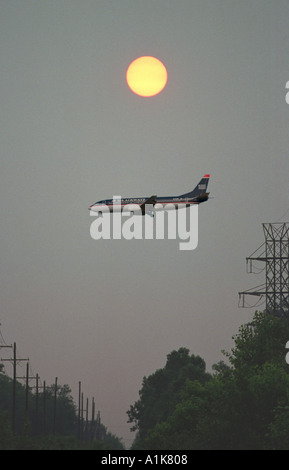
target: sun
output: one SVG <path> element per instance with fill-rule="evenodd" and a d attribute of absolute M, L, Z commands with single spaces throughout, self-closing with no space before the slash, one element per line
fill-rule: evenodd
<path fill-rule="evenodd" d="M 150 56 L 144 56 L 136 59 L 129 65 L 126 74 L 126 80 L 129 87 L 135 94 L 145 97 L 149 97 L 157 95 L 165 88 L 167 81 L 167 70 L 163 63 L 157 58 Z"/>

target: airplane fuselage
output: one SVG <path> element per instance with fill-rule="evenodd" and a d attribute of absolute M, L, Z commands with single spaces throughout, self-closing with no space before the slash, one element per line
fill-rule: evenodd
<path fill-rule="evenodd" d="M 124 198 L 118 199 L 118 198 L 102 200 L 95 203 L 89 209 L 93 211 L 99 212 L 103 208 L 107 207 L 110 212 L 132 212 L 132 206 L 139 206 L 139 208 L 148 201 L 149 197 L 137 197 L 135 198 Z M 201 200 L 203 201 L 189 200 L 188 198 L 174 197 L 157 197 L 154 204 L 152 204 L 155 211 L 162 210 L 179 209 L 179 205 L 182 208 L 186 207 L 203 202 L 208 199 L 207 195 Z"/>
<path fill-rule="evenodd" d="M 93 204 L 89 208 L 90 210 L 96 212 L 106 211 L 113 212 L 131 212 L 138 209 L 143 216 L 147 211 L 152 211 L 176 209 L 187 207 L 207 201 L 209 197 L 207 190 L 210 175 L 205 175 L 191 192 L 177 196 L 158 197 L 155 195 L 148 197 L 141 197 L 121 198 L 120 196 L 116 196 L 112 199 L 101 200 Z"/>

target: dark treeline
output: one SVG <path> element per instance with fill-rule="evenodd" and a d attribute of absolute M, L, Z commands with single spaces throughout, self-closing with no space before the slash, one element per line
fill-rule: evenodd
<path fill-rule="evenodd" d="M 143 379 L 142 387 L 139 393 L 139 400 L 134 403 L 127 413 L 133 430 L 138 432 L 132 448 L 150 450 L 212 450 L 216 449 L 229 450 L 271 450 L 289 450 L 289 366 L 286 362 L 286 344 L 289 339 L 289 320 L 282 320 L 276 316 L 256 312 L 253 321 L 241 327 L 234 338 L 234 346 L 231 352 L 222 352 L 227 359 L 213 366 L 213 373 L 207 373 L 204 360 L 198 356 L 191 355 L 188 349 L 182 348 L 169 354 L 164 368 Z"/>
<path fill-rule="evenodd" d="M 225 360 L 213 365 L 211 374 L 207 372 L 205 362 L 201 357 L 190 354 L 189 349 L 181 348 L 168 354 L 165 366 L 148 377 L 144 377 L 138 400 L 127 411 L 132 431 L 138 431 L 132 449 L 155 450 L 215 450 L 252 450 L 289 450 L 289 365 L 286 361 L 286 346 L 289 339 L 289 320 L 257 311 L 252 321 L 242 326 L 233 338 L 234 346 L 230 352 L 223 352 Z M 16 433 L 12 434 L 12 380 L 0 370 L 0 449 L 105 449 L 112 450 L 123 449 L 120 440 L 109 433 L 101 423 L 94 430 L 88 421 L 79 436 L 79 416 L 68 386 L 58 386 L 56 397 L 56 421 L 55 417 L 55 386 L 46 387 L 45 401 L 42 392 L 38 394 L 38 404 L 35 392 L 29 391 L 29 407 L 27 412 L 25 387 L 17 381 L 16 398 Z"/>
<path fill-rule="evenodd" d="M 47 386 L 45 392 L 33 393 L 29 389 L 27 410 L 27 400 L 26 389 L 20 382 L 16 381 L 16 398 L 15 433 L 12 432 L 12 406 L 13 382 L 4 372 L 0 364 L 0 450 L 21 450 L 26 449 L 45 450 L 100 449 L 124 449 L 121 441 L 115 436 L 108 432 L 104 425 L 98 421 L 79 420 L 78 412 L 71 395 L 71 391 L 68 385 L 58 386 L 55 397 L 55 385 Z"/>

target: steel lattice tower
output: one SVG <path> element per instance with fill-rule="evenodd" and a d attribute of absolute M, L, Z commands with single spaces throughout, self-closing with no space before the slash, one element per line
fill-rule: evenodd
<path fill-rule="evenodd" d="M 242 298 L 242 307 L 245 307 L 245 295 L 258 296 L 256 297 L 265 298 L 266 302 L 266 311 L 271 314 L 276 315 L 282 318 L 289 318 L 289 223 L 264 223 L 263 226 L 265 241 L 250 257 L 246 258 L 247 266 L 247 271 L 251 273 L 263 272 L 265 269 L 266 282 L 258 287 L 239 293 L 240 301 Z M 256 268 L 258 262 L 266 263 L 262 269 Z"/>

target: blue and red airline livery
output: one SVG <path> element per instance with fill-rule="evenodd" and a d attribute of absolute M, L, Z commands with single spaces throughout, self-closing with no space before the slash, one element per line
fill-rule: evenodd
<path fill-rule="evenodd" d="M 121 198 L 115 197 L 111 199 L 102 200 L 90 205 L 89 210 L 96 212 L 100 212 L 104 209 L 115 212 L 125 211 L 132 212 L 132 206 L 139 207 L 142 215 L 145 215 L 149 211 L 146 211 L 146 206 L 149 206 L 152 210 L 175 209 L 192 206 L 191 205 L 203 203 L 209 199 L 209 194 L 207 191 L 210 175 L 206 173 L 195 188 L 190 192 L 177 196 L 158 197 L 155 195 L 148 197 L 141 197 Z"/>

